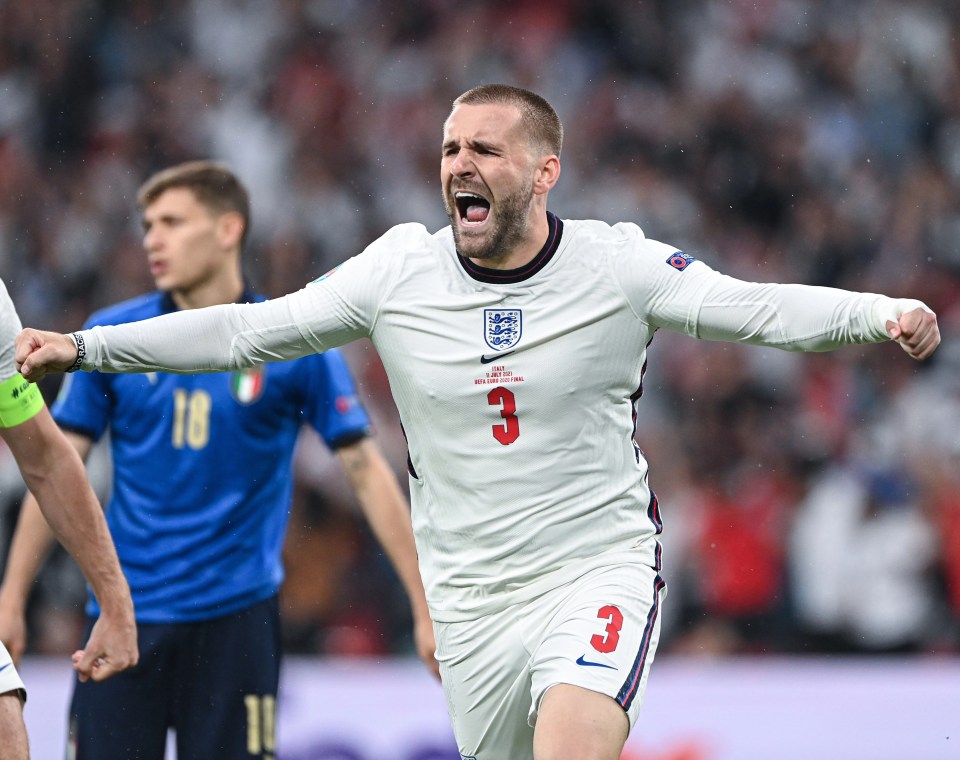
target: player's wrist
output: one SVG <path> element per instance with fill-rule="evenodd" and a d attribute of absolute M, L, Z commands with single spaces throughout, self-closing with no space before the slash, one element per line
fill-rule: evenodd
<path fill-rule="evenodd" d="M 99 593 L 94 588 L 94 595 L 100 608 L 101 614 L 119 622 L 130 622 L 135 621 L 134 609 L 132 599 L 128 591 L 116 588 L 112 584 L 106 588 L 101 588 Z"/>
<path fill-rule="evenodd" d="M 888 323 L 897 324 L 901 316 L 907 312 L 919 308 L 933 313 L 923 302 L 914 299 L 894 298 L 882 295 L 873 295 L 873 300 L 871 312 L 872 327 L 876 334 L 876 340 L 880 341 L 891 339 L 887 327 Z"/>
<path fill-rule="evenodd" d="M 69 373 L 75 372 L 80 369 L 86 356 L 86 344 L 82 335 L 78 332 L 73 332 L 68 335 L 77 350 L 76 360 L 71 365 L 63 371 Z"/>

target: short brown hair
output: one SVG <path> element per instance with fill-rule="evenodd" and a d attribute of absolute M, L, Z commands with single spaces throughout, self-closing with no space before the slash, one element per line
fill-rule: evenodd
<path fill-rule="evenodd" d="M 460 105 L 507 104 L 517 107 L 521 113 L 521 120 L 531 139 L 531 143 L 559 157 L 562 148 L 563 132 L 561 121 L 552 106 L 540 95 L 518 87 L 502 84 L 485 84 L 471 89 L 462 94 L 454 100 L 453 107 Z"/>
<path fill-rule="evenodd" d="M 246 189 L 236 176 L 226 165 L 214 161 L 199 160 L 179 164 L 160 171 L 148 178 L 139 189 L 137 195 L 138 207 L 142 210 L 154 202 L 167 190 L 175 188 L 187 188 L 192 192 L 198 201 L 212 211 L 219 214 L 234 212 L 240 214 L 244 222 L 244 227 L 241 239 L 241 248 L 245 242 L 250 224 L 250 211 L 249 196 Z"/>

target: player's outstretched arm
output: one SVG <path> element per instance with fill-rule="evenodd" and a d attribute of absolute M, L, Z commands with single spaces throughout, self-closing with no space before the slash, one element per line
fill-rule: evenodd
<path fill-rule="evenodd" d="M 0 591 L 0 603 L 21 616 L 29 588 L 50 543 L 50 528 L 74 558 L 90 585 L 101 607 L 101 614 L 86 648 L 73 661 L 81 679 L 102 680 L 135 664 L 138 658 L 136 626 L 129 587 L 123 575 L 101 508 L 89 484 L 78 448 L 89 449 L 89 441 L 79 436 L 66 437 L 45 408 L 30 420 L 3 431 L 4 437 L 14 454 L 31 494 L 24 503 L 8 558 L 3 587 Z M 16 658 L 22 653 L 25 637 L 25 628 L 22 642 L 14 645 Z"/>
<path fill-rule="evenodd" d="M 929 358 L 939 345 L 941 340 L 936 315 L 932 312 L 921 308 L 917 308 L 901 314 L 896 322 L 890 320 L 886 322 L 887 331 L 891 338 L 899 343 L 905 352 L 916 360 L 923 360 Z"/>
<path fill-rule="evenodd" d="M 414 642 L 419 656 L 435 676 L 439 679 L 439 667 L 435 657 L 436 647 L 433 628 L 420 575 L 409 510 L 399 485 L 391 469 L 373 440 L 366 438 L 352 444 L 338 448 L 336 453 L 352 486 L 371 529 L 392 563 L 408 595 L 411 605 L 414 629 Z"/>
<path fill-rule="evenodd" d="M 635 304 L 648 304 L 649 316 L 657 326 L 680 330 L 700 339 L 734 341 L 795 351 L 830 351 L 844 346 L 896 340 L 913 359 L 922 360 L 932 355 L 941 340 L 934 311 L 918 300 L 799 284 L 757 283 L 738 280 L 705 267 L 690 269 L 691 278 L 681 287 L 678 278 L 660 279 L 650 286 L 638 277 L 627 283 Z"/>
<path fill-rule="evenodd" d="M 359 331 L 343 335 L 338 342 L 316 347 L 306 339 L 292 310 L 292 303 L 300 303 L 302 308 L 308 308 L 315 294 L 305 289 L 297 293 L 263 302 L 243 304 L 223 304 L 171 313 L 136 322 L 98 326 L 65 335 L 27 328 L 17 336 L 15 358 L 20 373 L 29 381 L 36 382 L 49 372 L 65 371 L 76 364 L 79 370 L 116 373 L 141 373 L 161 371 L 186 374 L 236 370 L 261 364 L 298 358 L 362 336 Z M 336 314 L 331 312 L 312 320 L 305 330 L 329 331 L 339 325 Z"/>

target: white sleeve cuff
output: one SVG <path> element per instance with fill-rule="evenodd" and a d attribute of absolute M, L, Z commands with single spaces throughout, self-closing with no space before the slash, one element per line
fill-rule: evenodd
<path fill-rule="evenodd" d="M 902 315 L 910 311 L 920 308 L 930 313 L 934 313 L 925 303 L 915 299 L 897 299 L 881 296 L 874 303 L 872 309 L 873 320 L 883 334 L 887 334 L 886 325 L 888 321 L 896 323 Z"/>

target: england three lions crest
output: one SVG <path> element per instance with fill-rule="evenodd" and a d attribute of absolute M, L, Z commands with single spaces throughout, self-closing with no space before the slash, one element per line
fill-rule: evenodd
<path fill-rule="evenodd" d="M 519 342 L 522 332 L 522 313 L 520 309 L 484 309 L 484 333 L 485 341 L 490 348 L 500 351 L 514 347 Z"/>

